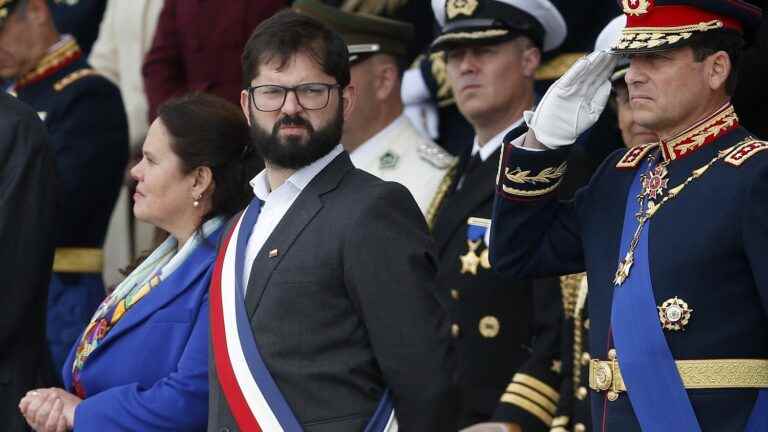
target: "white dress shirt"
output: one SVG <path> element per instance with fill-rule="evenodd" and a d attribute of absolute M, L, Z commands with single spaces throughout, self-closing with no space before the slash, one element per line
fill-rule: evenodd
<path fill-rule="evenodd" d="M 484 162 L 497 150 L 502 146 L 504 137 L 511 131 L 519 126 L 524 122 L 522 117 L 507 128 L 489 140 L 486 144 L 481 147 L 478 142 L 477 136 L 475 136 L 471 153 L 471 157 L 479 153 L 481 161 Z"/>
<path fill-rule="evenodd" d="M 305 187 L 333 160 L 343 151 L 342 145 L 337 145 L 333 150 L 323 157 L 297 171 L 275 190 L 271 191 L 265 169 L 250 181 L 255 196 L 263 202 L 260 213 L 246 246 L 245 261 L 243 280 L 244 289 L 246 292 L 253 262 L 268 238 Z"/>

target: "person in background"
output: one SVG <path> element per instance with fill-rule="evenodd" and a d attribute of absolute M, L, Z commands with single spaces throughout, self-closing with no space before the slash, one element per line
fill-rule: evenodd
<path fill-rule="evenodd" d="M 347 13 L 314 0 L 297 0 L 293 9 L 318 19 L 340 34 L 345 40 L 350 56 L 351 85 L 355 87 L 359 102 L 345 122 L 341 142 L 355 166 L 386 181 L 396 181 L 408 188 L 428 221 L 434 218 L 434 202 L 439 202 L 439 191 L 447 189 L 448 174 L 455 165 L 455 158 L 415 129 L 411 122 L 403 113 L 403 105 L 400 95 L 400 79 L 405 52 L 413 33 L 413 27 L 406 23 L 370 15 Z"/>
<path fill-rule="evenodd" d="M 142 72 L 149 105 L 149 120 L 154 119 L 157 107 L 167 99 L 192 91 L 200 91 L 215 94 L 237 105 L 241 89 L 240 54 L 249 35 L 258 24 L 286 5 L 286 0 L 264 0 L 256 1 L 244 0 L 210 1 L 188 0 L 165 0 L 158 23 L 153 43 L 144 61 Z"/>
<path fill-rule="evenodd" d="M 3 264 L 0 280 L 4 299 L 0 304 L 0 375 L 0 415 L 4 432 L 26 432 L 25 423 L 17 408 L 18 401 L 29 389 L 52 384 L 45 334 L 45 309 L 54 251 L 55 199 L 55 178 L 53 153 L 49 145 L 44 125 L 30 108 L 7 94 L 0 91 L 0 188 L 0 260 Z M 7 16 L 5 6 L 0 6 L 0 16 Z"/>
<path fill-rule="evenodd" d="M 433 50 L 445 52 L 447 78 L 462 114 L 473 125 L 475 136 L 465 148 L 456 174 L 438 211 L 433 230 L 438 252 L 438 295 L 451 312 L 452 331 L 459 358 L 459 383 L 461 390 L 460 428 L 493 421 L 507 430 L 546 430 L 553 417 L 557 400 L 556 386 L 560 381 L 559 340 L 561 318 L 558 283 L 555 278 L 539 280 L 507 278 L 495 273 L 488 259 L 488 246 L 484 239 L 493 205 L 494 181 L 498 171 L 501 144 L 505 135 L 523 123 L 522 113 L 535 105 L 534 78 L 542 53 L 558 46 L 566 36 L 567 28 L 557 9 L 548 0 L 480 0 L 475 3 L 456 0 L 434 0 L 434 16 L 442 24 L 442 31 L 432 44 Z"/>
<path fill-rule="evenodd" d="M 97 431 L 133 430 L 138 431 L 204 431 L 207 422 L 209 321 L 208 290 L 218 242 L 226 219 L 245 207 L 250 195 L 246 179 L 253 174 L 250 163 L 255 155 L 251 148 L 248 127 L 241 112 L 228 102 L 211 95 L 193 94 L 163 104 L 143 146 L 143 159 L 130 172 L 138 182 L 134 207 L 136 217 L 172 233 L 167 240 L 142 261 L 100 306 L 70 352 L 63 370 L 64 389 L 39 389 L 29 392 L 20 403 L 20 408 L 31 427 L 38 431 L 58 430 Z"/>
<path fill-rule="evenodd" d="M 117 87 L 90 67 L 77 43 L 71 36 L 58 34 L 46 0 L 10 0 L 5 3 L 8 16 L 0 30 L 0 77 L 10 81 L 10 90 L 36 111 L 46 125 L 54 152 L 58 177 L 56 195 L 56 249 L 48 301 L 48 340 L 55 370 L 60 370 L 69 349 L 104 296 L 104 286 L 101 273 L 103 261 L 102 247 L 111 213 L 117 198 L 128 156 L 128 132 L 124 107 Z"/>
<path fill-rule="evenodd" d="M 586 272 L 561 277 L 561 286 L 564 312 L 562 361 L 563 375 L 557 412 L 552 424 L 550 432 L 585 432 L 592 429 L 588 389 L 590 352 L 588 341 L 590 323 L 587 304 L 588 287 Z M 619 137 L 625 146 L 631 148 L 657 141 L 656 135 L 646 128 L 636 123 L 633 116 L 625 76 L 629 66 L 629 58 L 619 58 L 610 79 L 612 86 L 612 93 L 609 105 L 616 115 L 614 125 L 619 131 Z M 595 44 L 595 51 L 608 50 L 619 38 L 622 30 L 626 24 L 626 18 L 623 14 L 611 20 L 599 35 Z M 591 146 L 594 137 L 590 136 L 584 146 Z M 596 137 L 602 139 L 604 135 Z"/>
<path fill-rule="evenodd" d="M 140 156 L 140 149 L 148 129 L 148 106 L 141 73 L 141 64 L 152 43 L 163 0 L 136 0 L 130 1 L 108 0 L 98 37 L 87 59 L 94 69 L 114 83 L 120 90 L 126 111 L 129 131 L 130 157 L 128 169 L 135 164 Z M 107 286 L 113 286 L 125 276 L 117 270 L 132 261 L 143 251 L 149 250 L 152 246 L 152 230 L 150 225 L 135 221 L 132 214 L 130 179 L 130 175 L 126 173 L 126 179 L 112 215 L 104 246 L 104 279 Z"/>

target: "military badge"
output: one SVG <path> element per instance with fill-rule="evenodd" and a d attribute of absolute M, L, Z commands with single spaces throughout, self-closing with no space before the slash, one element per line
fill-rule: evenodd
<path fill-rule="evenodd" d="M 650 8 L 652 7 L 651 2 L 653 0 L 622 0 L 623 12 L 629 15 L 638 16 L 647 13 Z"/>
<path fill-rule="evenodd" d="M 467 242 L 469 251 L 465 254 L 460 256 L 459 259 L 461 264 L 461 268 L 460 272 L 463 274 L 467 273 L 471 273 L 473 275 L 477 275 L 477 270 L 480 263 L 480 259 L 476 252 L 482 240 L 472 240 L 468 239 Z"/>
<path fill-rule="evenodd" d="M 480 266 L 488 271 L 491 267 L 489 260 L 488 246 L 478 255 L 477 250 L 484 241 L 486 232 L 490 226 L 490 220 L 472 217 L 468 219 L 467 238 L 468 252 L 459 257 L 461 265 L 461 274 L 470 273 L 477 276 L 477 269 Z"/>
<path fill-rule="evenodd" d="M 684 330 L 684 327 L 689 323 L 693 310 L 689 308 L 687 303 L 677 297 L 663 301 L 662 305 L 657 307 L 660 320 L 664 329 L 672 331 L 677 331 Z"/>
<path fill-rule="evenodd" d="M 446 5 L 446 14 L 448 19 L 452 19 L 459 15 L 466 15 L 471 17 L 474 13 L 478 6 L 478 0 L 447 0 Z"/>
<path fill-rule="evenodd" d="M 379 160 L 380 164 L 380 169 L 394 169 L 397 165 L 399 161 L 399 156 L 391 151 L 387 151 L 386 153 L 381 156 Z"/>

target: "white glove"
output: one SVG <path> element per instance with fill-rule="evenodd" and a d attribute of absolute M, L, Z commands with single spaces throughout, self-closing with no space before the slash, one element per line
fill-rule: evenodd
<path fill-rule="evenodd" d="M 554 149 L 573 144 L 581 134 L 595 123 L 601 114 L 610 95 L 611 85 L 609 78 L 613 71 L 618 57 L 605 51 L 596 51 L 578 61 L 560 78 L 550 86 L 534 112 L 526 111 L 524 117 L 526 123 L 536 136 L 537 140 L 550 149 Z"/>

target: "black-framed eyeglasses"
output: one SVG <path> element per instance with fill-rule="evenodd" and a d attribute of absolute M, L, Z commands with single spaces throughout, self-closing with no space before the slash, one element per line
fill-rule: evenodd
<path fill-rule="evenodd" d="M 265 112 L 271 112 L 280 110 L 283 106 L 287 97 L 288 92 L 294 92 L 299 105 L 306 110 L 317 110 L 325 108 L 328 104 L 330 99 L 331 90 L 335 88 L 339 88 L 340 84 L 314 83 L 306 83 L 295 86 L 289 87 L 278 85 L 263 85 L 248 87 L 248 91 L 252 102 L 257 110 Z"/>

